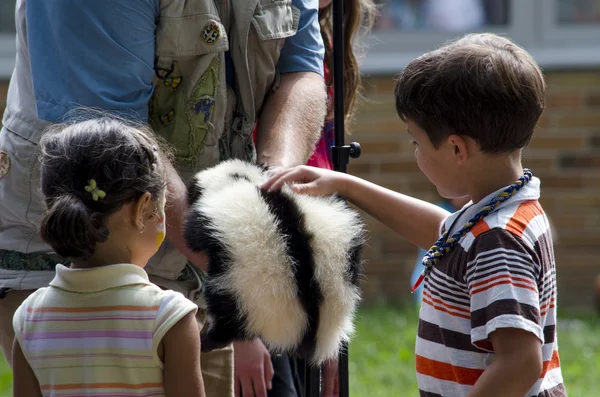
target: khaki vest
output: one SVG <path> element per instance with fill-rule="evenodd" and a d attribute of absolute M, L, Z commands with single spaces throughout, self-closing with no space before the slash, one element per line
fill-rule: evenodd
<path fill-rule="evenodd" d="M 252 132 L 267 95 L 277 89 L 279 75 L 276 67 L 285 38 L 294 35 L 297 31 L 300 11 L 288 0 L 161 0 L 160 18 L 156 35 L 155 90 L 150 103 L 150 123 L 154 130 L 174 147 L 176 164 L 185 180 L 192 172 L 233 157 L 255 162 L 256 154 L 252 137 Z M 235 72 L 235 91 L 226 84 L 225 51 L 229 51 Z"/>
<path fill-rule="evenodd" d="M 291 5 L 291 0 L 162 0 L 156 36 L 156 69 L 155 90 L 150 102 L 150 125 L 175 148 L 177 168 L 185 181 L 194 173 L 223 159 L 238 158 L 254 161 L 256 157 L 252 136 L 254 125 L 267 95 L 278 87 L 278 75 L 276 67 L 285 38 L 296 34 L 300 11 Z M 27 182 L 15 189 L 7 181 L 0 189 L 0 197 L 4 188 L 12 191 L 11 199 L 0 203 L 0 227 L 5 220 L 11 226 L 0 230 L 0 250 L 15 250 L 27 253 L 40 253 L 52 251 L 42 240 L 37 229 L 44 211 L 40 195 L 37 144 L 44 130 L 51 123 L 38 119 L 30 70 L 26 28 L 26 0 L 16 0 L 17 49 L 16 66 L 10 81 L 2 127 L 15 133 L 9 137 L 19 143 L 19 152 L 10 152 L 12 180 Z M 166 242 L 146 268 L 149 274 L 172 280 L 177 279 L 185 265 L 186 257 Z M 15 256 L 13 269 L 45 270 L 54 266 L 54 262 L 30 257 Z M 229 49 L 235 71 L 236 91 L 227 86 L 225 74 L 225 53 Z"/>

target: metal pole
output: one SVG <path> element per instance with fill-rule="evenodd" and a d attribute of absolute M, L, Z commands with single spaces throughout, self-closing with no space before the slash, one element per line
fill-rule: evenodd
<path fill-rule="evenodd" d="M 333 0 L 333 74 L 334 96 L 334 121 L 335 143 L 331 150 L 332 159 L 335 171 L 347 173 L 347 166 L 350 157 L 358 158 L 361 152 L 359 143 L 353 142 L 349 145 L 345 145 L 345 122 L 344 99 L 344 18 L 343 10 L 344 0 Z M 343 343 L 340 349 L 338 364 L 339 397 L 349 397 L 348 347 L 347 343 Z M 309 366 L 305 359 L 305 397 L 320 397 L 321 391 L 321 369 Z"/>
<path fill-rule="evenodd" d="M 345 120 L 344 97 L 344 51 L 345 47 L 344 38 L 344 0 L 333 0 L 333 72 L 334 94 L 334 119 L 335 145 L 332 149 L 332 158 L 335 170 L 341 172 L 347 172 L 347 166 L 350 157 L 357 158 L 360 156 L 360 145 L 355 142 L 348 146 L 345 145 Z M 339 394 L 340 397 L 349 397 L 349 368 L 348 364 L 349 356 L 349 352 L 347 343 L 343 343 L 340 351 L 338 364 Z"/>

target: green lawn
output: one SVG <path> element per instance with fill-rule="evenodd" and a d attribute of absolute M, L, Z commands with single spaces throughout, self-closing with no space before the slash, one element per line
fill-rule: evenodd
<path fill-rule="evenodd" d="M 388 397 L 398 395 L 414 396 L 418 395 L 415 377 L 413 352 L 417 322 L 417 312 L 413 309 L 402 309 L 389 306 L 362 308 L 357 317 L 357 333 L 350 347 L 350 369 L 351 395 L 357 397 Z M 565 382 L 570 396 L 575 397 L 595 395 L 600 389 L 600 326 L 599 317 L 589 314 L 563 313 L 559 325 L 559 348 Z M 10 371 L 5 361 L 0 356 L 0 397 L 11 396 L 10 386 L 11 380 Z"/>

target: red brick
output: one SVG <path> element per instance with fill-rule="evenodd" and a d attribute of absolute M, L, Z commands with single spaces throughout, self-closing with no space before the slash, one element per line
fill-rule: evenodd
<path fill-rule="evenodd" d="M 549 93 L 554 92 L 567 91 L 571 92 L 575 89 L 586 89 L 590 87 L 595 87 L 600 86 L 600 71 L 578 71 L 576 72 L 556 72 L 547 74 L 545 77 Z"/>
<path fill-rule="evenodd" d="M 540 128 L 545 128 L 549 126 L 550 124 L 549 120 L 549 116 L 547 115 L 547 111 L 545 111 L 542 115 L 538 121 L 537 127 Z"/>
<path fill-rule="evenodd" d="M 588 106 L 592 108 L 600 108 L 600 92 L 596 92 L 591 94 L 587 97 L 586 102 L 587 106 Z"/>
<path fill-rule="evenodd" d="M 398 134 L 398 136 L 406 136 L 408 140 L 408 136 L 406 130 L 406 124 L 399 118 L 384 118 L 386 119 L 381 119 L 374 122 L 370 122 L 369 124 L 364 126 L 363 130 L 366 131 L 373 130 L 381 132 L 385 132 L 389 133 Z"/>
<path fill-rule="evenodd" d="M 570 188 L 581 188 L 583 185 L 583 178 L 579 175 L 568 175 L 552 174 L 541 178 L 544 189 L 560 189 L 562 190 Z"/>
<path fill-rule="evenodd" d="M 579 153 L 577 154 L 562 155 L 559 161 L 560 167 L 567 169 L 596 169 L 600 168 L 600 154 Z"/>
<path fill-rule="evenodd" d="M 581 107 L 583 102 L 582 95 L 579 93 L 556 93 L 554 94 L 548 94 L 546 98 L 546 107 L 552 109 L 573 108 L 577 108 Z"/>
<path fill-rule="evenodd" d="M 590 290 L 587 285 L 592 268 L 600 269 L 600 215 L 595 215 L 600 208 L 600 170 L 595 168 L 595 148 L 600 148 L 600 113 L 593 111 L 600 84 L 600 72 L 548 72 L 548 103 L 530 146 L 524 152 L 522 163 L 542 179 L 542 204 L 549 216 L 558 236 L 556 251 L 562 307 L 579 303 L 580 288 L 586 300 Z M 382 153 L 362 158 L 369 166 L 362 170 L 375 182 L 406 194 L 433 202 L 441 200 L 435 188 L 417 168 L 407 171 L 409 157 L 413 161 L 404 124 L 395 114 L 393 99 L 393 81 L 387 77 L 374 79 L 378 86 L 369 94 L 380 104 L 369 104 L 357 114 L 357 123 L 362 125 L 353 138 L 359 142 L 375 141 L 398 145 L 400 155 L 397 159 L 391 153 Z M 371 260 L 367 281 L 369 296 L 390 298 L 392 294 L 402 299 L 410 299 L 404 287 L 417 250 L 397 236 L 385 226 L 369 218 Z M 560 159 L 562 164 L 574 168 L 567 170 L 560 167 Z"/>
<path fill-rule="evenodd" d="M 400 150 L 400 144 L 396 142 L 384 141 L 374 142 L 376 141 L 366 141 L 362 142 L 358 142 L 361 144 L 361 154 L 383 154 L 398 153 Z"/>
<path fill-rule="evenodd" d="M 551 221 L 554 227 L 558 230 L 568 229 L 583 230 L 586 224 L 586 219 L 585 215 L 575 216 L 564 216 L 559 215 L 555 216 L 552 216 Z"/>
<path fill-rule="evenodd" d="M 574 136 L 570 135 L 556 136 L 544 136 L 536 135 L 532 140 L 528 146 L 529 149 L 569 149 L 580 148 L 584 147 L 586 141 L 584 136 Z"/>
<path fill-rule="evenodd" d="M 380 171 L 384 173 L 419 173 L 420 171 L 416 162 L 414 158 L 406 160 L 400 160 L 388 162 L 382 162 L 379 167 Z"/>
<path fill-rule="evenodd" d="M 545 169 L 545 170 L 553 168 L 556 164 L 556 160 L 554 156 L 550 157 L 544 157 L 530 156 L 532 157 L 523 158 L 522 162 L 524 167 L 530 168 L 535 174 L 539 169 Z"/>
<path fill-rule="evenodd" d="M 568 115 L 564 115 L 557 118 L 557 127 L 564 127 L 568 128 L 573 127 L 600 127 L 600 114 L 570 114 Z"/>
<path fill-rule="evenodd" d="M 371 173 L 373 169 L 373 167 L 371 163 L 358 160 L 352 160 L 348 165 L 347 170 L 349 174 L 356 175 L 363 175 Z"/>
<path fill-rule="evenodd" d="M 600 147 L 600 131 L 596 131 L 590 136 L 589 141 L 589 145 L 593 147 L 598 148 Z"/>
<path fill-rule="evenodd" d="M 382 254 L 386 256 L 391 254 L 394 255 L 411 255 L 415 256 L 418 250 L 418 248 L 412 244 L 403 239 L 399 236 L 392 236 L 382 241 L 381 250 L 382 250 Z"/>

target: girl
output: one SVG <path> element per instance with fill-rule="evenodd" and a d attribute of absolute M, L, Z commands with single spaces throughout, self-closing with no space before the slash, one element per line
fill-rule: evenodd
<path fill-rule="evenodd" d="M 180 293 L 162 290 L 149 282 L 144 267 L 165 237 L 166 158 L 150 133 L 110 118 L 99 118 L 55 129 L 41 137 L 41 189 L 48 209 L 41 225 L 41 236 L 59 255 L 72 261 L 69 267 L 57 264 L 55 277 L 48 287 L 37 290 L 16 311 L 13 321 L 16 336 L 13 345 L 14 367 L 14 396 L 38 396 L 205 396 L 200 367 L 200 338 L 195 316 L 197 307 Z"/>
<path fill-rule="evenodd" d="M 370 32 L 375 18 L 375 6 L 372 0 L 344 0 L 343 10 L 344 10 L 344 110 L 346 122 L 352 121 L 354 106 L 357 94 L 360 94 L 360 73 L 356 51 L 362 48 L 361 38 Z M 326 84 L 328 88 L 329 107 L 323 130 L 314 152 L 306 165 L 329 169 L 334 169 L 329 149 L 334 145 L 334 124 L 333 103 L 334 99 L 333 82 L 333 32 L 332 15 L 333 9 L 332 0 L 320 0 L 319 4 L 320 8 L 319 17 L 321 32 L 325 47 L 324 66 L 324 75 Z"/>

